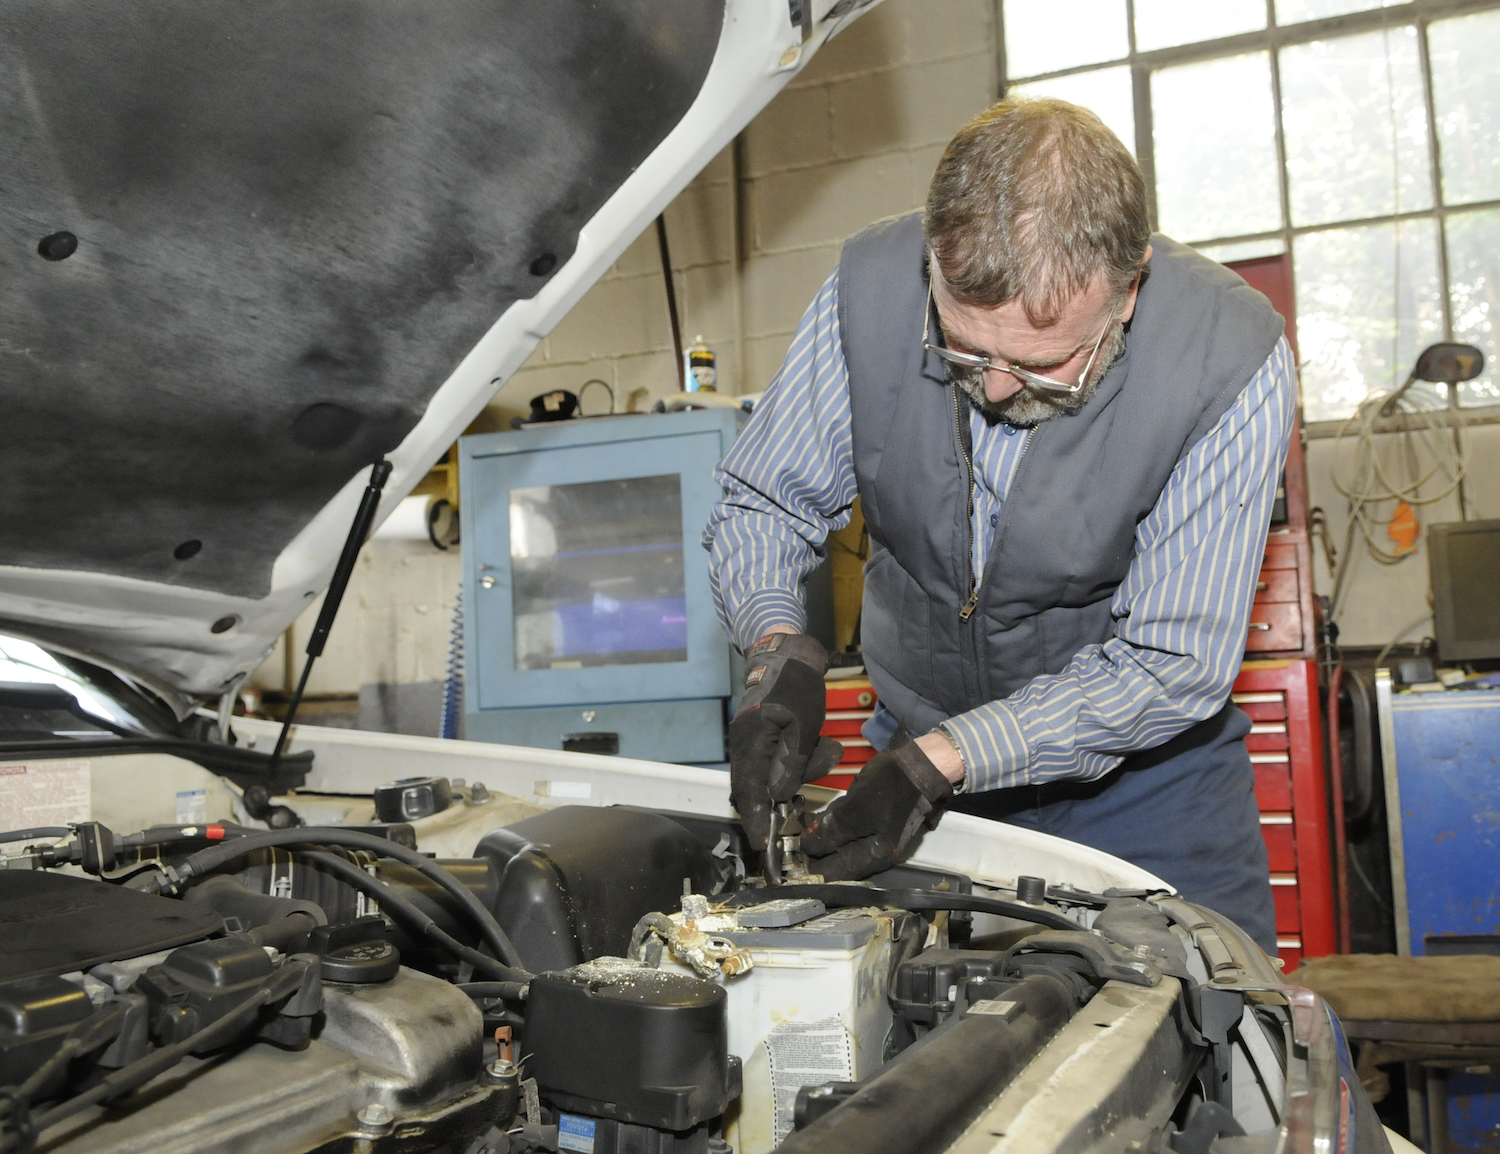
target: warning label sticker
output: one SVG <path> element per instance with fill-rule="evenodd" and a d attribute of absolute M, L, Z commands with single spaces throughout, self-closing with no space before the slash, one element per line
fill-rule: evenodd
<path fill-rule="evenodd" d="M 837 1017 L 810 1023 L 787 1022 L 778 1026 L 764 1039 L 770 1066 L 775 1115 L 775 1141 L 778 1145 L 792 1132 L 797 1094 L 803 1087 L 833 1081 L 853 1081 L 852 1047 L 849 1032 Z"/>
<path fill-rule="evenodd" d="M 58 826 L 91 820 L 90 763 L 86 760 L 61 760 L 40 762 L 0 764 L 0 829 L 12 830 L 43 826 Z"/>

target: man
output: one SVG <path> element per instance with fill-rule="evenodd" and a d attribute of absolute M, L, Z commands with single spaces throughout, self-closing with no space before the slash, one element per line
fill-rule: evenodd
<path fill-rule="evenodd" d="M 1250 602 L 1295 404 L 1294 368 L 1279 316 L 1235 275 L 1163 236 L 1150 236 L 1144 182 L 1132 157 L 1092 113 L 1059 101 L 1006 99 L 965 126 L 949 145 L 933 178 L 924 214 L 880 222 L 855 235 L 803 319 L 783 367 L 719 472 L 727 493 L 705 533 L 721 617 L 747 658 L 747 695 L 730 728 L 733 799 L 758 849 L 772 828 L 772 806 L 827 770 L 839 751 L 820 738 L 826 653 L 807 635 L 800 591 L 828 532 L 844 525 L 857 492 L 870 533 L 861 633 L 865 662 L 882 707 L 865 732 L 882 749 L 844 795 L 814 819 L 801 844 L 829 878 L 862 877 L 894 864 L 953 794 L 955 807 L 1077 840 L 1132 861 L 1235 920 L 1271 951 L 1275 923 L 1245 737 L 1250 722 L 1227 700 L 1244 648 Z"/>

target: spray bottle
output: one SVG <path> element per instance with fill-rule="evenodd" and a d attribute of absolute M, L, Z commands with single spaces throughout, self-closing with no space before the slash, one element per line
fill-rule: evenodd
<path fill-rule="evenodd" d="M 693 344 L 685 353 L 687 364 L 686 384 L 688 391 L 716 392 L 716 358 L 714 352 L 701 335 L 697 335 Z"/>

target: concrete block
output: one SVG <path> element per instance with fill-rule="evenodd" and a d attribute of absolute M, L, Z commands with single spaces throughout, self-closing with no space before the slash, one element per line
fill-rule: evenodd
<path fill-rule="evenodd" d="M 917 207 L 911 200 L 909 157 L 904 153 L 893 153 L 882 156 L 858 159 L 807 170 L 773 175 L 754 182 L 750 187 L 749 208 L 755 254 L 836 243 L 872 221 Z"/>
<path fill-rule="evenodd" d="M 411 682 L 431 679 L 432 675 L 424 670 L 424 663 L 421 658 L 425 630 L 421 629 L 414 620 L 415 615 L 411 607 L 401 607 L 393 610 L 394 627 L 394 680 L 401 682 Z"/>
<path fill-rule="evenodd" d="M 646 388 L 648 400 L 638 405 L 638 411 L 649 410 L 651 403 L 678 391 L 678 379 L 673 355 L 670 351 L 622 356 L 616 359 L 617 389 L 622 409 L 633 389 Z"/>
<path fill-rule="evenodd" d="M 926 0 L 887 0 L 848 25 L 820 49 L 813 59 L 792 83 L 796 86 L 807 86 L 905 62 L 907 58 L 907 12 L 921 9 Z"/>
<path fill-rule="evenodd" d="M 794 331 L 820 287 L 837 264 L 840 250 L 837 243 L 756 257 L 745 265 L 744 295 L 747 332 L 759 335 Z"/>
<path fill-rule="evenodd" d="M 679 299 L 682 321 L 682 338 L 685 346 L 691 344 L 697 335 L 702 335 L 716 350 L 732 342 L 734 333 L 733 304 L 733 267 L 726 262 L 689 269 L 682 276 L 683 291 Z"/>
<path fill-rule="evenodd" d="M 674 269 L 680 270 L 732 259 L 734 223 L 731 214 L 731 193 L 727 182 L 714 185 L 690 185 L 668 207 L 665 213 L 671 258 Z M 658 249 L 657 268 L 660 263 Z"/>
<path fill-rule="evenodd" d="M 390 606 L 396 599 L 394 573 L 404 551 L 394 547 L 406 543 L 384 540 L 371 540 L 362 549 L 346 598 L 346 604 L 355 604 L 363 611 L 372 611 Z"/>
<path fill-rule="evenodd" d="M 833 156 L 829 114 L 829 101 L 827 87 L 821 84 L 813 87 L 784 89 L 747 127 L 744 133 L 744 176 L 752 177 L 772 172 L 827 162 Z"/>
<path fill-rule="evenodd" d="M 395 610 L 389 607 L 366 610 L 362 615 L 361 628 L 361 673 L 365 678 L 388 679 L 395 676 L 396 658 L 395 646 L 396 616 Z"/>
<path fill-rule="evenodd" d="M 961 125 L 991 104 L 993 61 L 987 50 L 948 60 L 911 65 L 853 78 L 830 85 L 831 114 L 834 154 L 842 158 L 865 156 L 886 150 L 948 141 Z"/>
<path fill-rule="evenodd" d="M 925 204 L 928 191 L 933 175 L 946 147 L 946 143 L 941 144 L 931 144 L 911 151 L 910 158 L 911 195 L 914 202 L 920 205 Z"/>
<path fill-rule="evenodd" d="M 732 338 L 728 338 L 714 346 L 717 358 L 718 382 L 718 391 L 730 395 L 736 395 L 742 392 L 754 391 L 755 386 L 748 382 L 742 384 L 740 374 L 740 359 Z"/>
<path fill-rule="evenodd" d="M 746 370 L 745 392 L 760 392 L 768 387 L 780 369 L 788 351 L 793 333 L 788 332 L 746 338 Z"/>
<path fill-rule="evenodd" d="M 359 728 L 363 730 L 433 737 L 439 736 L 443 690 L 440 680 L 411 684 L 384 682 L 362 685 L 359 689 Z"/>
<path fill-rule="evenodd" d="M 603 279 L 637 276 L 654 272 L 658 274 L 661 267 L 657 235 L 653 221 L 637 236 Z"/>
<path fill-rule="evenodd" d="M 941 59 L 970 53 L 982 45 L 994 60 L 994 0 L 923 0 L 921 4 L 903 3 L 906 27 L 905 34 L 908 61 L 912 63 Z"/>
<path fill-rule="evenodd" d="M 690 187 L 729 182 L 732 170 L 731 154 L 733 146 L 732 142 L 718 154 L 693 178 Z"/>
<path fill-rule="evenodd" d="M 360 663 L 359 622 L 356 615 L 341 612 L 335 622 L 324 651 L 315 664 L 306 689 L 309 694 L 349 694 L 358 692 Z M 296 669 L 299 676 L 306 658 L 304 650 L 315 619 L 315 615 L 294 636 L 296 651 Z"/>
<path fill-rule="evenodd" d="M 625 353 L 639 353 L 670 346 L 670 327 L 663 284 L 659 275 L 647 275 L 603 281 L 595 285 L 553 331 L 549 338 L 550 363 L 579 362 Z"/>

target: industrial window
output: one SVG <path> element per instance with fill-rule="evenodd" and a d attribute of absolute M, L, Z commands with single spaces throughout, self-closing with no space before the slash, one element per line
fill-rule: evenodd
<path fill-rule="evenodd" d="M 1294 279 L 1305 420 L 1343 421 L 1367 394 L 1399 387 L 1421 348 L 1443 338 L 1478 344 L 1488 357 L 1484 375 L 1455 389 L 1423 385 L 1431 405 L 1500 406 L 1496 327 L 1500 317 L 1500 67 L 1500 3 L 1457 0 L 1213 0 L 1002 0 L 1002 73 L 1005 91 L 1062 98 L 1092 108 L 1140 158 L 1159 229 L 1221 261 L 1290 254 Z"/>

